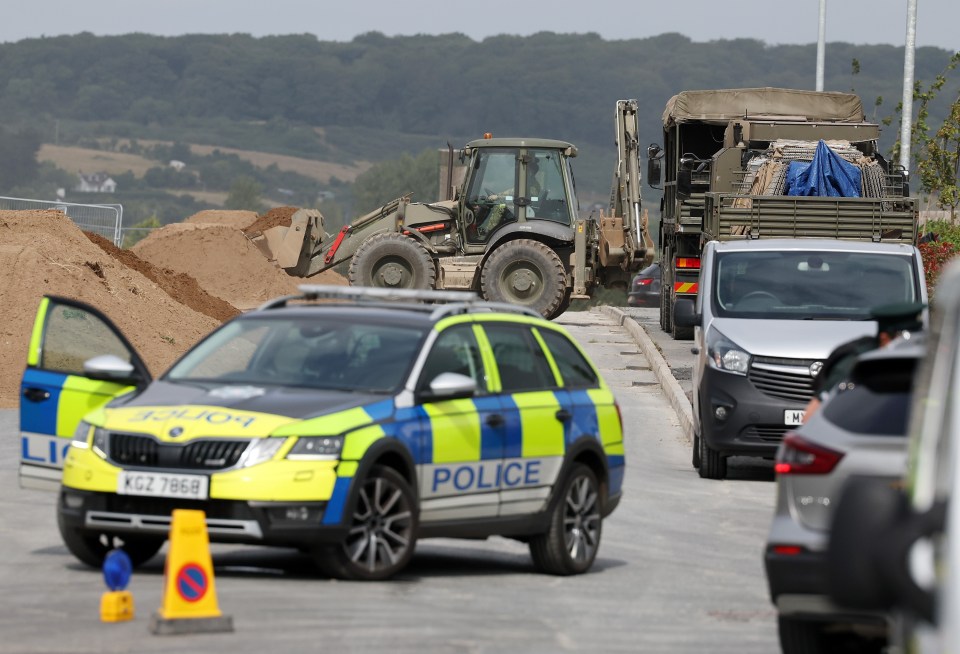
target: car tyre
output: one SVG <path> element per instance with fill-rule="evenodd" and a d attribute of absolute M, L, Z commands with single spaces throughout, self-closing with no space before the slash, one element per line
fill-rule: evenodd
<path fill-rule="evenodd" d="M 823 631 L 823 625 L 817 621 L 789 618 L 781 616 L 778 619 L 778 630 L 782 654 L 818 654 L 827 651 Z"/>
<path fill-rule="evenodd" d="M 581 463 L 577 463 L 572 466 L 552 504 L 549 527 L 546 532 L 533 537 L 528 544 L 535 567 L 540 571 L 556 575 L 582 574 L 592 566 L 598 551 L 602 532 L 601 489 L 596 475 L 589 467 Z"/>
<path fill-rule="evenodd" d="M 699 470 L 701 465 L 700 446 L 701 448 L 700 442 L 701 440 L 698 434 L 694 433 L 693 437 L 692 456 L 692 465 L 695 470 Z"/>
<path fill-rule="evenodd" d="M 433 289 L 436 281 L 436 266 L 430 254 L 422 244 L 412 238 L 396 232 L 382 232 L 372 236 L 360 245 L 351 260 L 348 272 L 348 282 L 353 286 L 412 289 Z"/>
<path fill-rule="evenodd" d="M 333 546 L 326 546 L 314 551 L 314 559 L 322 571 L 335 578 L 351 580 L 374 581 L 387 579 L 397 574 L 408 564 L 414 553 L 418 528 L 418 518 L 415 495 L 408 481 L 394 469 L 382 466 L 374 466 L 361 484 L 351 515 L 348 534 L 344 542 Z"/>
<path fill-rule="evenodd" d="M 166 539 L 162 537 L 113 535 L 104 532 L 90 531 L 67 526 L 58 512 L 58 525 L 63 542 L 72 555 L 84 564 L 94 568 L 101 568 L 108 552 L 118 547 L 124 550 L 130 558 L 133 567 L 138 567 L 153 558 L 162 547 Z"/>
<path fill-rule="evenodd" d="M 726 457 L 716 450 L 709 446 L 701 435 L 698 439 L 699 445 L 699 463 L 698 470 L 701 478 L 714 479 L 724 479 L 727 474 L 727 464 Z"/>

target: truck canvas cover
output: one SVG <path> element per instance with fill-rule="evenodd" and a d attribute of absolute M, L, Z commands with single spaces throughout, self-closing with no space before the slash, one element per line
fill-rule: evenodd
<path fill-rule="evenodd" d="M 766 87 L 741 89 L 686 91 L 673 96 L 668 102 L 662 117 L 664 126 L 668 128 L 676 124 L 693 121 L 700 121 L 724 124 L 732 120 L 748 116 L 759 117 L 791 117 L 813 121 L 849 122 L 854 123 L 864 122 L 865 118 L 860 98 L 855 94 L 835 92 L 820 92 Z"/>

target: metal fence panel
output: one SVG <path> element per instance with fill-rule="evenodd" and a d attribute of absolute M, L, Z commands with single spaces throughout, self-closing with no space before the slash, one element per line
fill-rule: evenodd
<path fill-rule="evenodd" d="M 61 211 L 83 230 L 96 233 L 110 240 L 117 246 L 121 246 L 122 214 L 122 204 L 86 204 L 57 201 L 47 201 L 41 200 L 0 196 L 0 210 L 32 210 L 51 209 Z"/>

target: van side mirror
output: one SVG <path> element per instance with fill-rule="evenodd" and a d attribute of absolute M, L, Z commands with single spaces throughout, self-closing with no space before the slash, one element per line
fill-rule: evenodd
<path fill-rule="evenodd" d="M 676 325 L 680 327 L 694 327 L 699 325 L 701 321 L 701 316 L 696 313 L 694 300 L 690 298 L 678 298 L 674 305 L 673 320 Z"/>
<path fill-rule="evenodd" d="M 886 481 L 862 477 L 853 477 L 845 485 L 831 523 L 825 570 L 830 597 L 839 605 L 864 610 L 888 610 L 894 607 L 904 608 L 933 624 L 935 617 L 934 594 L 929 590 L 921 588 L 911 576 L 908 559 L 912 546 L 919 540 L 944 530 L 946 515 L 946 503 L 938 502 L 928 511 L 919 514 L 913 511 L 902 491 L 895 489 Z"/>

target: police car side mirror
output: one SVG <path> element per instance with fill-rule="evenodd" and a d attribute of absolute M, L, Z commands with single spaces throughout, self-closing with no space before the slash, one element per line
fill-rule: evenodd
<path fill-rule="evenodd" d="M 471 397 L 476 393 L 476 381 L 470 377 L 458 373 L 446 372 L 438 375 L 430 382 L 428 389 L 424 389 L 420 394 L 421 399 L 428 400 L 441 400 Z"/>
<path fill-rule="evenodd" d="M 138 384 L 144 380 L 132 364 L 115 355 L 99 355 L 84 362 L 83 366 L 84 376 L 97 380 L 117 382 L 117 383 Z"/>

